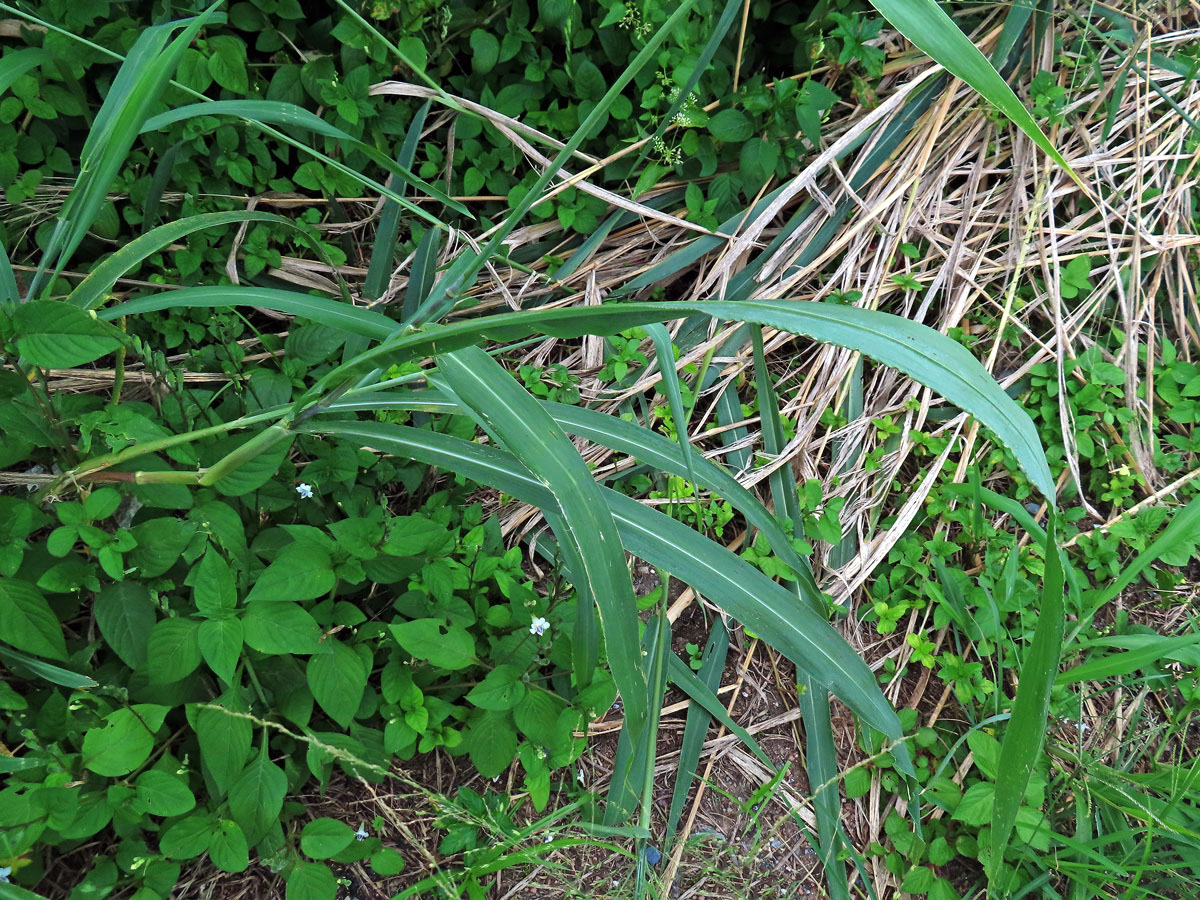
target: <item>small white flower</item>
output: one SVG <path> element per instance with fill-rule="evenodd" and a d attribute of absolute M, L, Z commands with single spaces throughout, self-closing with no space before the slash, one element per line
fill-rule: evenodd
<path fill-rule="evenodd" d="M 359 828 L 355 833 L 356 840 L 361 841 L 366 839 L 369 835 L 369 833 L 363 824 L 360 824 Z"/>
<path fill-rule="evenodd" d="M 584 773 L 582 769 L 580 769 L 577 775 L 577 779 L 581 785 L 585 782 L 585 777 Z"/>
<path fill-rule="evenodd" d="M 544 838 L 544 843 L 549 843 L 553 841 L 554 837 L 553 833 L 547 833 Z"/>
<path fill-rule="evenodd" d="M 550 624 L 545 618 L 539 617 L 534 617 L 531 623 L 530 633 L 539 636 L 545 633 L 545 631 L 549 628 Z"/>
<path fill-rule="evenodd" d="M 311 486 L 306 483 L 301 483 L 296 486 L 296 490 L 301 499 L 309 499 L 313 497 L 313 491 Z"/>
<path fill-rule="evenodd" d="M 0 867 L 0 883 L 9 883 L 10 878 L 9 877 L 12 872 L 12 867 Z"/>

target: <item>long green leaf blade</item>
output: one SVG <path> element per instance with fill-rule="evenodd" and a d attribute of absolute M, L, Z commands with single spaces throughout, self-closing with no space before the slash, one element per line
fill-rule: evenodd
<path fill-rule="evenodd" d="M 572 443 L 538 402 L 486 353 L 474 347 L 438 358 L 440 374 L 475 419 L 519 460 L 553 496 L 553 502 L 545 505 L 560 514 L 558 538 L 561 543 L 571 542 L 578 551 L 577 590 L 591 592 L 600 615 L 610 668 L 625 707 L 625 715 L 635 747 L 641 741 L 647 721 L 647 682 L 638 639 L 636 601 L 621 539 L 603 497 L 603 488 L 597 484 Z"/>
<path fill-rule="evenodd" d="M 905 37 L 951 73 L 968 84 L 1016 125 L 1079 184 L 1084 186 L 1082 181 L 1044 133 L 1013 91 L 983 54 L 961 30 L 935 0 L 870 0 L 873 6 Z"/>
<path fill-rule="evenodd" d="M 146 121 L 141 129 L 142 133 L 160 130 L 178 122 L 201 116 L 227 115 L 241 118 L 259 127 L 278 126 L 291 132 L 297 129 L 308 130 L 337 141 L 346 147 L 360 151 L 374 162 L 430 197 L 461 214 L 473 218 L 469 210 L 439 189 L 417 176 L 400 160 L 395 160 L 301 107 L 285 102 L 261 100 L 221 100 L 197 103 L 171 109 Z M 405 201 L 404 206 L 415 209 L 414 205 Z"/>
<path fill-rule="evenodd" d="M 99 319 L 111 321 L 122 316 L 166 309 L 185 308 L 262 307 L 308 319 L 314 322 L 377 340 L 381 334 L 390 333 L 396 323 L 381 313 L 355 307 L 338 301 L 278 289 L 249 286 L 225 286 L 194 287 L 151 295 L 109 307 L 96 313 Z"/>
<path fill-rule="evenodd" d="M 66 265 L 93 222 L 150 109 L 166 87 L 181 57 L 203 25 L 215 17 L 215 4 L 201 15 L 188 20 L 153 26 L 142 31 L 123 63 L 90 130 L 80 154 L 80 174 L 64 205 L 30 289 L 31 297 L 36 298 L 46 267 L 53 263 L 55 274 Z M 182 27 L 182 32 L 172 40 L 171 35 Z"/>
<path fill-rule="evenodd" d="M 392 272 L 401 215 L 401 205 L 385 199 L 380 215 L 363 289 L 363 295 L 372 302 L 381 299 L 388 287 Z M 418 109 L 409 125 L 405 138 L 396 161 L 407 169 L 411 168 L 430 106 L 429 100 Z M 441 234 L 437 229 L 430 229 L 425 236 Z M 417 265 L 414 259 L 413 269 Z"/>
<path fill-rule="evenodd" d="M 318 298 L 299 296 L 314 310 L 325 308 L 360 317 L 364 334 L 369 332 L 385 342 L 329 374 L 309 395 L 314 395 L 383 360 L 402 361 L 418 356 L 434 355 L 472 345 L 482 338 L 502 341 L 517 340 L 539 332 L 561 337 L 616 333 L 622 329 L 690 314 L 703 314 L 717 319 L 755 323 L 855 350 L 899 370 L 936 391 L 987 426 L 1014 455 L 1027 476 L 1053 506 L 1057 502 L 1054 481 L 1034 424 L 1027 413 L 1001 389 L 980 362 L 960 344 L 928 327 L 888 313 L 820 302 L 717 301 L 613 304 L 604 306 L 527 310 L 410 331 L 384 339 L 382 316 Z M 113 317 L 177 305 L 272 305 L 268 303 L 246 303 L 234 289 L 224 289 L 226 300 L 218 304 L 211 295 L 182 291 L 148 296 L 108 310 Z"/>
<path fill-rule="evenodd" d="M 667 828 L 664 846 L 670 846 L 679 825 L 683 809 L 692 782 L 696 776 L 706 734 L 713 714 L 697 699 L 688 709 L 671 803 L 667 819 Z M 704 652 L 697 681 L 716 698 L 727 655 L 729 640 L 728 631 L 722 618 L 718 617 L 714 620 Z"/>
<path fill-rule="evenodd" d="M 595 410 L 540 399 L 541 404 L 561 427 L 569 433 L 617 451 L 633 456 L 641 462 L 674 475 L 692 478 L 699 487 L 712 492 L 726 500 L 765 535 L 775 554 L 796 573 L 797 579 L 804 579 L 819 600 L 819 590 L 804 559 L 794 550 L 778 521 L 754 495 L 740 484 L 724 467 L 698 454 L 692 454 L 690 471 L 678 443 L 637 424 Z M 420 391 L 401 394 L 366 392 L 335 401 L 324 407 L 330 413 L 385 409 L 414 410 L 451 414 L 461 412 L 458 404 L 434 391 Z"/>
<path fill-rule="evenodd" d="M 1063 555 L 1055 540 L 1056 525 L 1053 513 L 1048 521 L 1042 599 L 1036 630 L 1022 667 L 1017 693 L 1001 747 L 996 783 L 991 835 L 991 853 L 987 873 L 993 890 L 1006 890 L 1009 886 L 996 883 L 1021 805 L 1032 773 L 1041 756 L 1048 724 L 1050 693 L 1058 672 L 1065 622 Z"/>
<path fill-rule="evenodd" d="M 55 56 L 45 49 L 32 47 L 15 51 L 4 56 L 0 61 L 0 94 L 6 93 L 12 85 L 20 76 L 42 64 L 55 61 Z"/>
<path fill-rule="evenodd" d="M 898 718 L 876 683 L 873 673 L 849 645 L 824 619 L 798 602 L 795 596 L 735 555 L 677 521 L 615 491 L 597 486 L 612 515 L 626 550 L 694 586 L 795 663 L 797 667 L 834 694 L 869 725 L 897 744 L 894 751 L 900 772 L 914 774 Z M 353 438 L 366 448 L 386 451 L 453 470 L 544 509 L 556 509 L 556 500 L 550 490 L 509 453 L 446 435 L 403 426 L 374 423 L 325 422 L 313 420 L 297 430 Z"/>
<path fill-rule="evenodd" d="M 733 734 L 738 737 L 757 758 L 773 772 L 776 768 L 775 764 L 747 730 L 733 721 L 715 693 L 716 689 L 705 682 L 678 657 L 673 654 L 668 662 L 670 680 L 693 700 L 705 713 L 705 718 L 711 717 L 716 719 Z M 717 671 L 718 688 L 720 672 Z M 726 648 L 728 643 L 726 631 Z"/>
<path fill-rule="evenodd" d="M 183 237 L 201 229 L 242 222 L 271 222 L 284 227 L 296 228 L 291 220 L 275 214 L 255 211 L 238 210 L 226 212 L 207 213 L 188 217 L 156 227 L 122 246 L 89 272 L 68 297 L 67 301 L 84 309 L 92 309 L 100 305 L 117 280 L 131 271 L 145 259 Z"/>
<path fill-rule="evenodd" d="M 1103 594 L 1098 605 L 1102 605 L 1112 600 L 1131 583 L 1152 563 L 1163 555 L 1179 547 L 1194 543 L 1200 531 L 1200 496 L 1191 500 L 1188 505 L 1174 515 L 1170 523 L 1160 536 L 1148 547 L 1138 555 L 1132 564 L 1125 568 L 1121 575 Z"/>

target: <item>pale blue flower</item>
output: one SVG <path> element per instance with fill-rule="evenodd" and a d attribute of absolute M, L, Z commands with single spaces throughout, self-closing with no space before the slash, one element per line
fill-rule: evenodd
<path fill-rule="evenodd" d="M 359 841 L 365 840 L 369 835 L 369 833 L 363 824 L 360 824 L 359 828 L 355 833 L 355 839 Z"/>
<path fill-rule="evenodd" d="M 9 883 L 12 871 L 12 867 L 0 867 L 0 883 Z"/>
<path fill-rule="evenodd" d="M 313 491 L 311 486 L 306 483 L 301 483 L 296 486 L 296 490 L 301 499 L 311 499 L 313 496 Z"/>
<path fill-rule="evenodd" d="M 544 617 L 534 617 L 531 623 L 530 633 L 538 636 L 543 635 L 550 625 L 550 623 Z"/>

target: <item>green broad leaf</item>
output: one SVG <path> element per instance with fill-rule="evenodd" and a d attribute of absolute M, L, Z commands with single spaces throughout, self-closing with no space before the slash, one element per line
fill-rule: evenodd
<path fill-rule="evenodd" d="M 378 876 L 389 877 L 401 873 L 405 867 L 404 856 L 396 849 L 385 847 L 370 856 L 370 867 Z"/>
<path fill-rule="evenodd" d="M 1001 745 L 999 741 L 990 735 L 978 730 L 971 730 L 967 736 L 967 743 L 972 753 L 975 765 L 987 780 L 995 781 L 998 774 Z"/>
<path fill-rule="evenodd" d="M 470 759 L 482 776 L 490 778 L 500 775 L 511 765 L 516 755 L 518 739 L 510 713 L 487 711 L 472 723 L 466 738 Z"/>
<path fill-rule="evenodd" d="M 710 117 L 707 127 L 712 136 L 718 140 L 728 143 L 741 143 L 749 140 L 753 133 L 753 126 L 748 116 L 739 110 L 731 109 L 724 109 Z"/>
<path fill-rule="evenodd" d="M 105 717 L 101 725 L 91 728 L 85 733 L 82 748 L 83 766 L 99 775 L 113 777 L 129 774 L 145 762 L 154 748 L 154 735 L 162 725 L 169 707 L 153 704 L 137 704 L 130 707 L 116 710 Z"/>
<path fill-rule="evenodd" d="M 228 801 L 229 813 L 239 825 L 250 843 L 257 844 L 267 833 L 270 827 L 279 817 L 287 789 L 287 777 L 281 768 L 269 760 L 265 743 L 259 754 L 250 762 L 230 787 Z"/>
<path fill-rule="evenodd" d="M 331 637 L 321 643 L 321 651 L 310 657 L 306 670 L 307 682 L 314 698 L 323 711 L 344 729 L 349 727 L 361 702 L 369 674 L 360 656 L 351 647 Z"/>
<path fill-rule="evenodd" d="M 559 718 L 566 706 L 564 702 L 546 691 L 538 689 L 530 689 L 520 700 L 513 712 L 516 726 L 534 744 L 544 747 L 548 747 L 554 744 L 558 736 L 557 729 Z"/>
<path fill-rule="evenodd" d="M 236 582 L 232 571 L 225 559 L 214 547 L 209 547 L 192 573 L 191 583 L 193 590 L 193 599 L 198 611 L 205 616 L 216 617 L 235 608 L 237 604 Z"/>
<path fill-rule="evenodd" d="M 237 665 L 240 658 L 243 645 L 243 633 L 244 627 L 242 621 L 235 618 L 208 619 L 200 624 L 197 633 L 197 642 L 201 655 L 212 671 L 226 683 L 232 685 Z"/>
<path fill-rule="evenodd" d="M 487 674 L 485 678 L 468 692 L 466 699 L 478 708 L 497 711 L 511 710 L 518 706 L 526 694 L 526 686 L 522 679 L 523 671 L 515 666 L 507 665 L 500 665 Z"/>
<path fill-rule="evenodd" d="M 225 872 L 234 873 L 245 871 L 249 865 L 248 841 L 241 827 L 234 821 L 222 819 L 217 822 L 215 829 L 210 832 L 210 839 L 208 847 L 209 854 L 214 866 Z"/>
<path fill-rule="evenodd" d="M 296 603 L 273 601 L 248 604 L 242 618 L 244 643 L 253 649 L 271 655 L 294 654 L 309 654 L 317 652 L 322 631 L 316 620 L 305 610 Z"/>
<path fill-rule="evenodd" d="M 172 517 L 161 517 L 135 525 L 131 531 L 139 544 L 125 556 L 126 567 L 136 568 L 136 578 L 143 580 L 155 578 L 166 573 L 180 558 L 195 534 L 195 525 L 185 520 Z M 180 488 L 187 492 L 185 485 L 145 485 L 141 488 Z"/>
<path fill-rule="evenodd" d="M 136 794 L 130 805 L 136 812 L 163 817 L 170 817 L 186 814 L 196 806 L 196 799 L 183 777 L 157 769 L 152 769 L 141 773 L 136 782 Z"/>
<path fill-rule="evenodd" d="M 844 788 L 847 799 L 857 799 L 867 795 L 870 791 L 872 779 L 870 771 L 865 768 L 853 768 L 846 773 L 844 779 Z"/>
<path fill-rule="evenodd" d="M 288 545 L 259 576 L 246 598 L 247 604 L 267 602 L 292 601 L 297 602 L 319 598 L 330 592 L 335 582 L 330 555 L 309 542 Z"/>
<path fill-rule="evenodd" d="M 198 624 L 195 620 L 178 617 L 161 620 L 155 625 L 149 639 L 147 651 L 147 667 L 152 684 L 165 684 L 181 680 L 191 674 L 201 664 L 202 656 L 198 641 Z"/>
<path fill-rule="evenodd" d="M 996 785 L 985 781 L 972 784 L 963 795 L 954 811 L 953 818 L 973 827 L 982 827 L 991 821 L 995 805 L 996 793 Z"/>
<path fill-rule="evenodd" d="M 83 505 L 85 517 L 93 523 L 98 523 L 108 518 L 115 513 L 121 502 L 121 494 L 113 488 L 100 488 L 93 491 L 85 500 Z"/>
<path fill-rule="evenodd" d="M 926 893 L 932 888 L 935 878 L 933 870 L 925 866 L 914 866 L 905 876 L 900 887 L 900 891 L 911 893 Z"/>
<path fill-rule="evenodd" d="M 997 891 L 1005 886 L 996 883 L 1004 863 L 1005 853 L 1034 769 L 1041 758 L 1049 719 L 1051 690 L 1059 670 L 1065 623 L 1064 571 L 1062 553 L 1056 541 L 1056 521 L 1052 511 L 1048 518 L 1044 548 L 1045 570 L 1037 627 L 1021 668 L 1016 696 L 1000 750 L 995 791 L 995 802 L 991 817 L 991 857 L 987 866 L 988 880 Z"/>
<path fill-rule="evenodd" d="M 302 852 L 311 859 L 318 860 L 331 858 L 347 848 L 354 840 L 354 832 L 347 824 L 330 818 L 324 817 L 313 820 L 306 824 L 301 834 L 300 844 Z"/>
<path fill-rule="evenodd" d="M 774 177 L 780 153 L 779 145 L 776 141 L 768 139 L 754 139 L 745 141 L 740 152 L 739 163 L 740 172 L 749 184 L 756 187 L 765 183 Z"/>
<path fill-rule="evenodd" d="M 215 818 L 207 815 L 192 815 L 181 819 L 172 825 L 163 833 L 158 846 L 163 855 L 169 859 L 191 859 L 199 856 L 207 850 L 216 824 Z"/>
<path fill-rule="evenodd" d="M 431 665 L 450 670 L 461 669 L 476 663 L 474 639 L 466 629 L 439 618 L 425 618 L 390 625 L 390 630 L 400 646 L 414 658 L 428 660 Z"/>
<path fill-rule="evenodd" d="M 19 650 L 35 655 L 57 660 L 66 660 L 67 656 L 64 636 L 58 619 L 37 587 L 20 579 L 0 577 L 0 639 Z"/>
<path fill-rule="evenodd" d="M 202 762 L 220 795 L 224 795 L 244 768 L 250 752 L 253 730 L 251 721 L 243 716 L 231 714 L 238 711 L 231 700 L 223 699 L 216 704 L 193 707 L 188 710 L 199 744 Z"/>
<path fill-rule="evenodd" d="M 302 863 L 297 864 L 289 875 L 286 883 L 285 896 L 286 900 L 334 900 L 337 893 L 337 881 L 328 866 L 320 863 Z"/>
<path fill-rule="evenodd" d="M 6 54 L 0 61 L 0 94 L 6 93 L 20 76 L 31 70 L 45 63 L 52 63 L 56 61 L 55 55 L 48 50 L 40 48 L 25 48 Z"/>
<path fill-rule="evenodd" d="M 230 35 L 218 35 L 207 39 L 208 48 L 211 54 L 208 59 L 208 71 L 217 84 L 236 94 L 244 94 L 248 91 L 249 83 L 246 69 L 247 57 L 246 45 L 240 38 Z"/>
<path fill-rule="evenodd" d="M 1087 190 L 1078 176 L 1042 131 L 1033 117 L 984 55 L 962 31 L 935 0 L 871 0 L 872 5 L 905 37 L 953 75 L 967 83 L 1022 130 L 1031 140 L 1065 170 L 1074 181 Z"/>
<path fill-rule="evenodd" d="M 499 40 L 489 31 L 482 29 L 475 29 L 471 34 L 469 40 L 472 52 L 472 69 L 476 75 L 486 75 L 492 71 L 498 61 L 500 50 Z"/>
<path fill-rule="evenodd" d="M 107 323 L 60 300 L 37 300 L 19 306 L 12 312 L 12 321 L 16 334 L 18 352 L 28 364 L 45 368 L 73 368 L 101 358 L 121 346 L 120 332 Z"/>

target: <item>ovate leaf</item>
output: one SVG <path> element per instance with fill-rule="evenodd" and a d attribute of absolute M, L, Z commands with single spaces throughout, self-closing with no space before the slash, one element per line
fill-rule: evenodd
<path fill-rule="evenodd" d="M 237 778 L 230 789 L 228 802 L 230 813 L 241 827 L 250 843 L 255 844 L 265 836 L 271 824 L 277 820 L 282 807 L 287 787 L 287 779 L 282 769 L 269 760 L 265 743 L 260 752 Z"/>
<path fill-rule="evenodd" d="M 206 705 L 194 708 L 191 718 L 200 747 L 201 759 L 219 794 L 223 795 L 243 769 L 250 750 L 253 731 L 251 722 L 242 716 L 231 714 L 238 711 L 231 701 L 223 701 L 218 705 Z"/>
<path fill-rule="evenodd" d="M 58 619 L 37 587 L 23 580 L 0 577 L 0 640 L 28 653 L 57 660 L 66 660 L 66 648 L 61 626 Z"/>
<path fill-rule="evenodd" d="M 351 844 L 354 839 L 354 833 L 348 825 L 332 818 L 322 817 L 309 822 L 302 831 L 300 844 L 302 852 L 312 859 L 325 859 L 335 856 Z"/>
<path fill-rule="evenodd" d="M 26 362 L 43 368 L 62 369 L 82 366 L 116 350 L 121 344 L 120 333 L 116 328 L 97 319 L 94 315 L 62 301 L 35 301 L 20 305 L 13 313 L 17 349 Z"/>
<path fill-rule="evenodd" d="M 468 692 L 466 699 L 477 707 L 483 709 L 500 711 L 516 708 L 526 694 L 526 686 L 522 679 L 523 671 L 515 666 L 509 665 L 500 665 L 487 674 L 485 678 Z"/>
<path fill-rule="evenodd" d="M 214 548 L 210 547 L 194 571 L 192 581 L 194 603 L 201 614 L 208 616 L 216 616 L 237 606 L 236 585 L 232 571 L 222 555 Z"/>
<path fill-rule="evenodd" d="M 210 816 L 192 815 L 177 821 L 164 832 L 160 841 L 159 848 L 163 855 L 170 859 L 189 859 L 198 856 L 207 850 L 211 840 L 215 822 Z"/>
<path fill-rule="evenodd" d="M 243 643 L 243 622 L 234 618 L 209 619 L 200 624 L 197 634 L 198 646 L 205 662 L 227 684 L 233 684 L 234 674 L 241 654 Z"/>
<path fill-rule="evenodd" d="M 333 900 L 337 892 L 337 883 L 333 874 L 326 865 L 319 863 L 299 863 L 292 871 L 287 880 L 285 895 L 286 900 Z"/>
<path fill-rule="evenodd" d="M 135 797 L 131 804 L 135 811 L 163 817 L 182 815 L 191 811 L 196 806 L 196 799 L 183 777 L 157 769 L 152 769 L 142 773 L 137 779 Z"/>
<path fill-rule="evenodd" d="M 709 119 L 708 128 L 713 137 L 721 141 L 731 143 L 740 143 L 748 140 L 753 133 L 752 123 L 745 113 L 734 109 L 726 109 L 718 112 Z"/>
<path fill-rule="evenodd" d="M 426 659 L 434 666 L 452 670 L 464 668 L 475 663 L 474 640 L 467 630 L 443 619 L 425 618 L 390 625 L 390 629 L 399 644 L 415 659 Z"/>
<path fill-rule="evenodd" d="M 316 651 L 321 634 L 321 630 L 315 619 L 297 603 L 283 602 L 258 602 L 248 605 L 243 618 L 243 641 L 250 647 L 266 654 L 308 654 Z"/>
<path fill-rule="evenodd" d="M 480 774 L 488 778 L 494 777 L 504 772 L 513 761 L 516 754 L 518 739 L 510 714 L 499 712 L 486 712 L 475 721 L 469 732 L 468 739 L 470 757 Z"/>
<path fill-rule="evenodd" d="M 88 730 L 85 734 L 82 749 L 83 766 L 99 775 L 111 777 L 126 775 L 144 763 L 154 748 L 154 735 L 163 723 L 168 707 L 154 704 L 138 704 L 131 707 L 119 709 L 106 716 L 102 724 Z"/>
<path fill-rule="evenodd" d="M 321 644 L 321 652 L 314 654 L 309 660 L 306 672 L 308 684 L 315 700 L 330 717 L 344 728 L 348 728 L 362 700 L 368 677 L 362 658 L 349 646 L 333 638 L 329 638 Z"/>
<path fill-rule="evenodd" d="M 161 684 L 178 681 L 189 675 L 201 664 L 202 656 L 198 641 L 198 624 L 195 620 L 178 617 L 161 620 L 156 624 L 150 636 L 147 654 L 147 665 L 152 683 Z"/>
<path fill-rule="evenodd" d="M 232 873 L 243 872 L 249 864 L 247 837 L 236 822 L 223 819 L 217 823 L 216 829 L 210 832 L 209 853 L 214 866 L 223 871 Z"/>
<path fill-rule="evenodd" d="M 290 544 L 283 549 L 272 563 L 261 573 L 246 599 L 248 604 L 258 601 L 303 601 L 321 597 L 332 589 L 335 580 L 329 555 L 309 542 Z"/>

